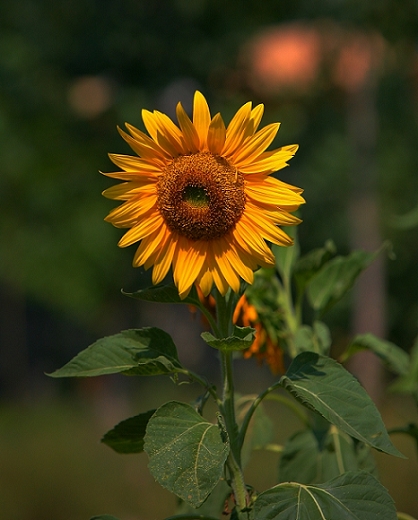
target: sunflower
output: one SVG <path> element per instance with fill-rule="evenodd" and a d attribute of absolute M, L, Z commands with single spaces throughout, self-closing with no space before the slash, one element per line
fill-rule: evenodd
<path fill-rule="evenodd" d="M 279 226 L 299 224 L 300 220 L 291 213 L 303 203 L 302 190 L 273 178 L 270 174 L 286 166 L 297 150 L 297 145 L 286 146 L 270 151 L 266 151 L 278 132 L 279 122 L 257 130 L 264 110 L 261 104 L 253 108 L 250 101 L 240 108 L 227 127 L 219 113 L 212 118 L 206 100 L 200 92 L 195 92 L 192 121 L 181 105 L 177 105 L 176 111 L 179 127 L 162 112 L 142 110 L 142 118 L 149 135 L 126 123 L 129 134 L 119 129 L 121 135 L 139 157 L 111 154 L 110 158 L 122 171 L 104 174 L 110 177 L 125 181 L 104 191 L 103 196 L 124 202 L 108 214 L 105 220 L 120 228 L 129 228 L 119 242 L 121 248 L 140 242 L 133 259 L 133 266 L 153 267 L 152 284 L 161 283 L 172 266 L 173 278 L 181 298 L 185 298 L 194 283 L 198 284 L 204 295 L 209 295 L 214 283 L 223 296 L 230 287 L 238 293 L 241 278 L 251 285 L 254 270 L 274 264 L 274 257 L 266 241 L 285 246 L 291 245 L 292 241 Z"/>

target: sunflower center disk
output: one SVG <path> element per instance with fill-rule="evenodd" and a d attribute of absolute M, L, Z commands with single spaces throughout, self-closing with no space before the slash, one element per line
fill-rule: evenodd
<path fill-rule="evenodd" d="M 207 152 L 201 152 L 196 154 L 177 157 L 166 167 L 157 184 L 158 206 L 160 212 L 170 230 L 186 237 L 191 240 L 214 240 L 223 237 L 235 227 L 245 209 L 244 177 L 224 159 Z"/>

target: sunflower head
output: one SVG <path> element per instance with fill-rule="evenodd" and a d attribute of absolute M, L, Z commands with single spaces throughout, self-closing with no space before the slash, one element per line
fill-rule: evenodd
<path fill-rule="evenodd" d="M 254 270 L 261 266 L 274 265 L 274 257 L 266 242 L 287 246 L 293 242 L 279 226 L 299 224 L 300 220 L 292 214 L 304 201 L 300 189 L 275 179 L 270 174 L 284 167 L 297 150 L 297 144 L 266 151 L 277 134 L 279 124 L 275 123 L 258 130 L 263 112 L 263 104 L 253 108 L 250 102 L 241 107 L 226 127 L 220 114 L 211 116 L 206 100 L 199 91 L 194 96 L 193 119 L 189 118 L 181 104 L 177 105 L 178 126 L 163 113 L 143 110 L 142 115 L 148 135 L 126 123 L 128 133 L 118 130 L 137 155 L 133 156 L 110 154 L 110 159 L 122 170 L 104 175 L 125 181 L 104 191 L 106 197 L 123 202 L 105 218 L 113 226 L 129 229 L 118 243 L 121 248 L 139 242 L 133 261 L 133 266 L 153 267 L 152 278 L 154 284 L 161 282 L 172 267 L 174 281 L 182 298 L 187 296 L 193 284 L 197 284 L 205 296 L 209 294 L 214 284 L 222 295 L 230 288 L 238 292 L 241 278 L 252 284 Z"/>

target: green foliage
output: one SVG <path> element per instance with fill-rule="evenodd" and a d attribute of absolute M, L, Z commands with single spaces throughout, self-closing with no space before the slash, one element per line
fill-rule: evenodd
<path fill-rule="evenodd" d="M 214 489 L 222 475 L 225 462 L 229 452 L 229 444 L 226 432 L 217 425 L 207 422 L 190 406 L 183 403 L 172 401 L 160 407 L 149 420 L 145 440 L 144 448 L 150 459 L 149 468 L 155 479 L 163 486 L 194 507 L 199 507 L 206 499 L 210 492 Z"/>
<path fill-rule="evenodd" d="M 120 520 L 115 517 L 111 515 L 99 515 L 91 518 L 90 520 Z"/>
<path fill-rule="evenodd" d="M 200 305 L 200 302 L 195 287 L 192 288 L 189 295 L 183 300 L 179 297 L 178 290 L 174 284 L 170 284 L 168 285 L 162 285 L 145 288 L 131 293 L 123 291 L 123 294 L 130 297 L 144 301 L 158 303 L 174 303 Z"/>
<path fill-rule="evenodd" d="M 301 354 L 294 360 L 286 374 L 281 379 L 281 385 L 293 395 L 297 401 L 323 417 L 342 431 L 363 442 L 385 453 L 403 457 L 391 442 L 378 410 L 367 393 L 355 378 L 337 362 L 328 357 L 310 352 L 306 352 Z"/>
<path fill-rule="evenodd" d="M 357 335 L 351 342 L 342 357 L 342 361 L 346 361 L 352 356 L 361 351 L 370 350 L 379 357 L 390 370 L 396 374 L 404 375 L 408 372 L 409 364 L 409 355 L 402 349 L 390 342 L 381 339 L 372 334 L 368 333 L 368 334 Z"/>
<path fill-rule="evenodd" d="M 355 251 L 346 257 L 338 256 L 326 262 L 317 274 L 313 276 L 308 286 L 307 293 L 309 301 L 313 308 L 321 314 L 327 311 L 341 299 L 353 285 L 358 277 L 370 264 L 375 258 L 377 253 L 370 253 L 363 251 Z"/>
<path fill-rule="evenodd" d="M 318 248 L 311 251 L 299 259 L 295 264 L 293 273 L 299 290 L 302 291 L 305 289 L 306 285 L 335 254 L 336 250 L 335 244 L 332 241 L 328 240 L 322 248 Z"/>
<path fill-rule="evenodd" d="M 409 361 L 407 368 L 404 372 L 397 372 L 401 377 L 396 380 L 391 386 L 391 390 L 395 392 L 406 393 L 413 395 L 418 403 L 418 337 L 417 337 L 412 348 L 409 357 L 408 355 Z"/>
<path fill-rule="evenodd" d="M 234 326 L 233 336 L 225 338 L 215 338 L 210 332 L 204 332 L 200 335 L 207 344 L 214 348 L 225 352 L 232 351 L 238 351 L 248 349 L 254 341 L 255 337 L 255 329 L 248 327 L 242 327 Z"/>
<path fill-rule="evenodd" d="M 404 457 L 392 443 L 377 408 L 363 387 L 341 364 L 330 357 L 332 341 L 330 330 L 324 321 L 315 319 L 310 323 L 303 322 L 303 307 L 306 302 L 311 305 L 315 316 L 322 315 L 346 295 L 359 275 L 379 253 L 354 252 L 347 256 L 336 256 L 332 242 L 300 258 L 297 240 L 293 248 L 275 248 L 276 269 L 261 270 L 256 274 L 254 285 L 246 290 L 247 299 L 255 308 L 259 322 L 274 348 L 283 348 L 291 361 L 284 375 L 260 395 L 235 398 L 232 366 L 233 356 L 251 347 L 255 339 L 256 328 L 233 325 L 232 318 L 238 297 L 231 292 L 222 297 L 216 293 L 216 313 L 204 306 L 194 288 L 186 299 L 181 300 L 173 284 L 143 289 L 126 295 L 148 302 L 183 303 L 195 306 L 204 314 L 212 327 L 212 332 L 203 332 L 201 336 L 208 345 L 218 350 L 222 368 L 222 395 L 203 378 L 181 365 L 174 342 L 168 334 L 157 328 L 130 330 L 99 340 L 51 375 L 55 377 L 77 377 L 120 373 L 126 375 L 185 375 L 202 386 L 205 392 L 191 404 L 171 400 L 157 409 L 142 413 L 121 422 L 103 436 L 102 441 L 118 453 L 147 453 L 149 460 L 149 470 L 157 482 L 181 499 L 175 520 L 215 520 L 229 503 L 232 508 L 232 518 L 239 520 L 293 520 L 296 514 L 301 519 L 393 520 L 396 514 L 392 499 L 376 479 L 376 468 L 371 448 L 391 455 Z M 394 386 L 416 394 L 418 341 L 410 356 L 393 344 L 367 333 L 354 337 L 341 359 L 346 360 L 361 350 L 371 350 L 400 378 Z M 259 494 L 246 484 L 242 470 L 250 460 L 253 450 L 266 449 L 281 453 L 278 472 L 278 485 Z M 273 424 L 262 403 L 266 397 L 284 403 L 301 418 L 305 428 L 292 434 L 283 447 L 276 444 Z M 216 419 L 208 420 L 203 415 L 210 397 L 218 408 Z M 418 441 L 417 428 L 413 423 L 391 431 L 406 434 Z M 285 389 L 293 399 L 270 393 Z M 301 414 L 299 404 L 308 410 L 306 417 Z"/>
<path fill-rule="evenodd" d="M 297 518 L 301 520 L 323 520 L 327 519 L 350 520 L 396 520 L 397 516 L 394 503 L 384 487 L 371 475 L 365 472 L 348 472 L 324 484 L 316 486 L 309 486 L 296 483 L 286 483 L 280 484 L 260 494 L 257 498 L 254 505 L 254 517 L 258 520 L 293 520 Z"/>
<path fill-rule="evenodd" d="M 312 429 L 306 429 L 295 433 L 285 444 L 280 460 L 278 478 L 279 482 L 287 482 L 292 481 L 304 484 L 319 484 L 330 480 L 348 471 L 357 471 L 364 470 L 377 477 L 376 466 L 369 447 L 363 443 L 355 442 L 353 438 L 339 430 L 335 426 L 331 426 L 328 431 L 320 446 L 317 438 Z"/>
<path fill-rule="evenodd" d="M 60 369 L 51 374 L 52 377 L 89 377 L 109 374 L 122 373 L 128 375 L 152 375 L 169 374 L 182 369 L 175 346 L 170 335 L 157 328 L 143 328 L 145 329 L 129 330 L 99 340 L 78 355 Z"/>
<path fill-rule="evenodd" d="M 151 410 L 149 411 L 135 416 L 122 421 L 104 435 L 102 439 L 102 442 L 117 452 L 126 454 L 131 453 L 141 453 L 144 448 L 144 438 L 146 431 L 146 427 L 150 418 L 154 414 L 155 410 Z"/>

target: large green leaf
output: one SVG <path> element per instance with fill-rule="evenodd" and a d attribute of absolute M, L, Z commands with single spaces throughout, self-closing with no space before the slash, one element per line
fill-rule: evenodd
<path fill-rule="evenodd" d="M 285 444 L 279 463 L 279 482 L 294 481 L 304 484 L 318 484 L 332 479 L 348 471 L 355 471 L 364 470 L 376 474 L 375 462 L 372 456 L 370 446 L 354 441 L 351 437 L 337 429 L 335 426 L 331 426 L 322 443 L 322 450 L 314 433 L 311 429 L 302 430 L 293 435 Z"/>
<path fill-rule="evenodd" d="M 159 303 L 183 303 L 196 305 L 200 303 L 196 290 L 193 286 L 189 294 L 185 299 L 181 299 L 179 295 L 178 288 L 173 284 L 167 284 L 169 285 L 158 286 L 154 286 L 139 290 L 131 293 L 129 292 L 122 291 L 124 295 L 144 301 Z"/>
<path fill-rule="evenodd" d="M 140 414 L 122 421 L 104 435 L 101 442 L 112 448 L 116 452 L 125 454 L 132 453 L 141 453 L 143 450 L 144 438 L 146 431 L 146 427 L 151 416 L 154 414 L 155 410 L 150 410 L 150 411 Z"/>
<path fill-rule="evenodd" d="M 335 255 L 336 251 L 335 244 L 330 240 L 325 243 L 323 248 L 314 249 L 297 260 L 294 267 L 294 274 L 296 282 L 300 290 L 302 290 L 314 275 L 318 273 L 321 268 Z"/>
<path fill-rule="evenodd" d="M 183 501 L 180 502 L 173 517 L 167 518 L 164 520 L 179 520 L 183 519 L 188 520 L 197 519 L 195 520 L 219 519 L 225 508 L 225 503 L 229 496 L 231 495 L 232 491 L 225 479 L 221 479 L 215 487 L 208 497 L 200 507 L 196 509 L 189 504 Z"/>
<path fill-rule="evenodd" d="M 350 344 L 348 348 L 342 357 L 342 361 L 345 361 L 355 354 L 360 351 L 369 350 L 375 353 L 386 365 L 391 371 L 399 375 L 403 375 L 407 373 L 409 365 L 409 355 L 402 349 L 396 345 L 388 341 L 383 340 L 370 333 L 361 335 L 357 335 Z"/>
<path fill-rule="evenodd" d="M 341 365 L 329 357 L 310 352 L 305 352 L 298 355 L 292 363 L 287 372 L 281 379 L 281 383 L 300 403 L 317 412 L 327 420 L 349 435 L 383 452 L 402 457 L 401 453 L 395 448 L 391 442 L 378 410 L 367 393 L 355 378 Z"/>
<path fill-rule="evenodd" d="M 201 335 L 202 339 L 213 348 L 226 352 L 231 351 L 243 350 L 249 348 L 255 340 L 255 329 L 248 327 L 242 327 L 234 326 L 233 336 L 217 339 L 210 332 L 203 332 Z"/>
<path fill-rule="evenodd" d="M 167 403 L 158 409 L 148 422 L 145 440 L 144 449 L 150 458 L 149 469 L 156 480 L 164 487 L 178 496 L 183 500 L 196 508 L 202 504 L 221 478 L 229 451 L 229 444 L 226 434 L 218 425 L 207 422 L 188 404 L 173 401 Z"/>
<path fill-rule="evenodd" d="M 409 365 L 406 372 L 399 378 L 390 386 L 390 390 L 396 392 L 405 393 L 409 393 L 413 395 L 418 401 L 418 337 L 417 337 L 411 350 L 409 357 Z"/>
<path fill-rule="evenodd" d="M 112 336 L 102 338 L 80 353 L 60 369 L 49 375 L 53 377 L 88 377 L 118 373 L 124 373 L 130 375 L 153 375 L 173 373 L 182 368 L 178 358 L 176 347 L 170 335 L 160 329 L 152 327 L 148 328 L 127 330 Z"/>
<path fill-rule="evenodd" d="M 307 288 L 307 294 L 311 305 L 316 311 L 324 312 L 330 308 L 342 298 L 353 285 L 357 278 L 361 273 L 374 260 L 378 253 L 371 253 L 364 251 L 355 251 L 346 257 L 338 256 L 326 263 L 323 267 L 310 281 Z"/>
<path fill-rule="evenodd" d="M 255 501 L 254 510 L 254 518 L 260 520 L 397 520 L 395 504 L 387 491 L 374 477 L 366 472 L 349 472 L 324 484 L 315 486 L 299 484 L 294 482 L 282 483 L 260 494 Z"/>
<path fill-rule="evenodd" d="M 104 514 L 106 515 L 100 515 L 92 517 L 90 520 L 118 520 L 117 518 L 111 515 L 110 515 Z"/>

